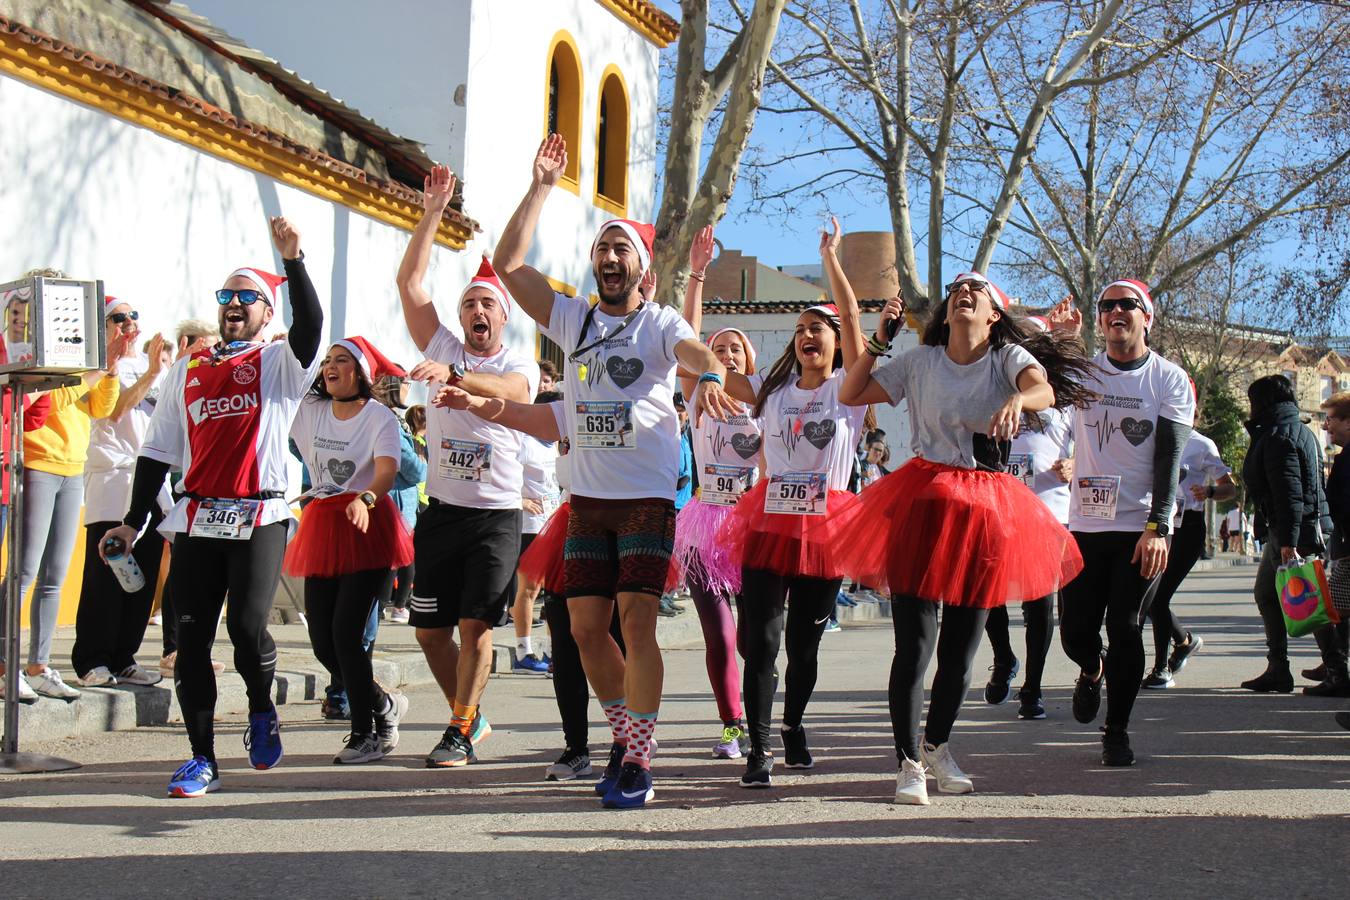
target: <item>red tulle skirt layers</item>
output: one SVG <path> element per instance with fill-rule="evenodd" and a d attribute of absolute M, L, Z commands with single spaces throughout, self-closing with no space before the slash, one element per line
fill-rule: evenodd
<path fill-rule="evenodd" d="M 837 535 L 845 571 L 859 582 L 890 591 L 958 606 L 991 608 L 1047 596 L 1077 576 L 1084 564 L 1074 539 L 1038 497 L 1018 479 L 1006 474 L 947 466 L 916 458 L 865 490 L 839 524 Z"/>
<path fill-rule="evenodd" d="M 400 568 L 414 561 L 412 537 L 395 504 L 388 496 L 382 497 L 369 512 L 367 531 L 362 533 L 346 517 L 346 508 L 354 497 L 351 493 L 313 500 L 301 512 L 299 528 L 286 553 L 283 570 L 291 577 L 332 577 L 371 569 Z"/>
<path fill-rule="evenodd" d="M 558 597 L 566 597 L 564 578 L 564 551 L 571 510 L 569 501 L 565 501 L 555 511 L 521 557 L 518 566 L 518 573 L 526 582 L 541 584 L 544 591 Z M 668 593 L 680 583 L 681 577 L 680 569 L 672 558 L 664 587 Z"/>
<path fill-rule="evenodd" d="M 846 520 L 860 498 L 846 491 L 829 491 L 825 515 L 803 515 L 766 513 L 764 508 L 769 479 L 764 478 L 741 498 L 728 517 L 723 522 L 717 536 L 719 548 L 736 567 L 764 570 L 787 576 L 792 575 L 825 579 L 841 578 L 845 573 L 842 542 L 839 536 L 840 523 Z"/>

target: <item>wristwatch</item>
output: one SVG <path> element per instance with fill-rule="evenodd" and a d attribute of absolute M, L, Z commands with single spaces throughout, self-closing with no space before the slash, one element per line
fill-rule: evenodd
<path fill-rule="evenodd" d="M 373 509 L 377 502 L 377 496 L 371 491 L 367 490 L 360 493 L 358 497 L 365 506 L 369 509 Z"/>
<path fill-rule="evenodd" d="M 449 386 L 457 385 L 469 373 L 464 365 L 460 363 L 455 363 L 450 365 L 450 377 Z"/>
<path fill-rule="evenodd" d="M 1150 531 L 1154 532 L 1161 537 L 1167 537 L 1170 532 L 1170 524 L 1166 522 L 1160 522 L 1148 521 L 1145 526 L 1145 531 Z"/>

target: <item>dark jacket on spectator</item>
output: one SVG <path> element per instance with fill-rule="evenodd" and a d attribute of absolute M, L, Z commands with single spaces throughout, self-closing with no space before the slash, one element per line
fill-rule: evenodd
<path fill-rule="evenodd" d="M 1254 536 L 1258 539 L 1296 548 L 1302 556 L 1321 552 L 1332 529 L 1323 485 L 1321 456 L 1315 435 L 1302 423 L 1297 405 L 1288 401 L 1277 403 L 1245 424 L 1252 441 L 1242 467 L 1242 479 L 1256 509 Z"/>
<path fill-rule="evenodd" d="M 1350 554 L 1350 451 L 1342 447 L 1334 460 L 1326 486 L 1328 504 L 1334 527 L 1329 556 L 1335 560 Z"/>

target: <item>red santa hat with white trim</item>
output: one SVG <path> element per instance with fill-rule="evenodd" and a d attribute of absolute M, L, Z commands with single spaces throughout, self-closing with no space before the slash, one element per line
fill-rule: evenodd
<path fill-rule="evenodd" d="M 976 271 L 959 273 L 951 283 L 952 286 L 968 281 L 975 281 L 982 282 L 987 287 L 994 305 L 1002 311 L 1007 311 L 1010 304 L 1010 299 L 996 284 L 983 273 Z"/>
<path fill-rule="evenodd" d="M 120 304 L 126 302 L 112 295 L 105 295 L 105 318 L 110 315 L 113 308 Z"/>
<path fill-rule="evenodd" d="M 405 376 L 406 372 L 402 367 L 388 360 L 376 347 L 362 336 L 352 336 L 335 341 L 333 345 L 345 348 L 355 359 L 365 375 L 369 383 L 373 385 L 379 378 L 390 375 Z"/>
<path fill-rule="evenodd" d="M 1148 286 L 1140 281 L 1133 279 L 1118 279 L 1105 286 L 1099 294 L 1097 300 L 1099 305 L 1107 291 L 1113 288 L 1122 287 L 1127 289 L 1134 293 L 1142 304 L 1143 308 L 1146 330 L 1151 328 L 1154 316 L 1154 304 Z"/>
<path fill-rule="evenodd" d="M 258 287 L 267 303 L 274 308 L 277 306 L 277 289 L 288 280 L 286 276 L 281 276 L 253 267 L 241 267 L 231 272 L 227 279 L 239 276 L 245 277 L 251 281 Z"/>
<path fill-rule="evenodd" d="M 505 286 L 491 264 L 489 257 L 484 253 L 478 271 L 461 294 L 460 303 L 461 308 L 470 290 L 477 288 L 484 288 L 492 292 L 501 304 L 505 315 L 509 319 L 510 312 L 513 304 L 511 297 Z"/>
<path fill-rule="evenodd" d="M 651 265 L 655 233 L 654 225 L 626 219 L 616 219 L 605 222 L 600 228 L 593 243 L 591 253 L 593 258 L 597 246 L 604 234 L 611 228 L 620 228 L 633 244 L 638 255 L 641 266 L 641 271 L 644 275 Z"/>
<path fill-rule="evenodd" d="M 840 314 L 837 305 L 833 303 L 817 304 L 809 307 L 803 312 L 811 312 L 822 316 L 838 324 L 840 318 Z"/>

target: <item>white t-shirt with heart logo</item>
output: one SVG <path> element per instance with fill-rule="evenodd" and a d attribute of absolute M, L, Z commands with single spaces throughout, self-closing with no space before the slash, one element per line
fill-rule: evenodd
<path fill-rule="evenodd" d="M 839 393 L 845 374 L 844 369 L 836 369 L 826 381 L 816 389 L 799 388 L 796 375 L 766 399 L 762 417 L 763 443 L 767 472 L 771 475 L 808 472 L 827 472 L 829 490 L 847 490 L 852 472 L 867 406 L 848 407 L 839 402 Z M 765 379 L 757 374 L 747 379 L 757 393 Z"/>
<path fill-rule="evenodd" d="M 1102 396 L 1087 408 L 1072 410 L 1075 448 L 1075 467 L 1071 493 L 1069 530 L 1092 533 L 1121 531 L 1142 532 L 1151 509 L 1157 420 L 1162 417 L 1189 427 L 1194 418 L 1195 404 L 1188 377 L 1183 369 L 1151 351 L 1143 364 L 1132 371 L 1118 369 L 1104 351 L 1093 360 L 1101 369 L 1100 384 L 1088 385 Z"/>
<path fill-rule="evenodd" d="M 401 444 L 399 423 L 393 411 L 373 400 L 368 400 L 356 416 L 342 421 L 333 414 L 333 402 L 310 395 L 304 399 L 293 422 L 290 434 L 300 452 L 313 489 L 357 493 L 370 487 L 375 475 L 375 458 L 380 457 L 392 458 L 397 463 L 400 458 Z"/>
<path fill-rule="evenodd" d="M 564 389 L 572 494 L 601 499 L 675 498 L 680 456 L 679 426 L 673 398 L 676 387 L 676 344 L 696 338 L 691 328 L 674 309 L 646 302 L 633 317 L 609 315 L 596 309 L 582 335 L 591 307 L 585 300 L 556 293 L 547 335 L 561 347 L 565 360 Z"/>

